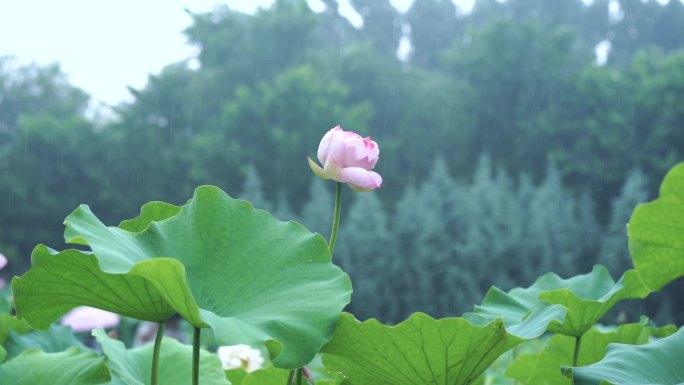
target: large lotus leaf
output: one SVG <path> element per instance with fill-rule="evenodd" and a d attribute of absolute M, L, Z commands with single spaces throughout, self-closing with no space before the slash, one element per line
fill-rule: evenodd
<path fill-rule="evenodd" d="M 626 272 L 616 284 L 605 267 L 598 265 L 588 274 L 575 276 L 568 279 L 563 279 L 553 273 L 543 275 L 531 286 L 527 288 L 516 288 L 506 293 L 495 287 L 489 290 L 482 304 L 475 307 L 475 313 L 492 320 L 501 316 L 507 324 L 520 323 L 539 302 L 563 305 L 567 310 L 567 315 L 564 320 L 550 322 L 548 331 L 573 336 L 581 336 L 603 317 L 617 302 L 623 299 L 646 297 L 650 292 L 643 284 L 636 272 L 632 270 Z"/>
<path fill-rule="evenodd" d="M 232 385 L 289 385 L 288 381 L 290 370 L 278 368 L 271 366 L 269 366 L 264 368 L 256 370 L 250 373 L 246 373 L 243 369 L 237 369 L 226 371 L 226 376 L 229 378 Z M 308 385 L 308 382 L 303 376 L 300 385 Z M 321 384 L 317 381 L 315 381 L 317 385 Z"/>
<path fill-rule="evenodd" d="M 636 345 L 612 344 L 608 348 L 605 358 L 595 364 L 584 367 L 563 367 L 564 374 L 573 379 L 575 385 L 597 385 L 602 384 L 625 385 L 680 385 L 684 384 L 684 334 L 684 327 L 671 336 L 643 345 Z"/>
<path fill-rule="evenodd" d="M 32 330 L 30 326 L 24 321 L 11 316 L 10 314 L 4 313 L 0 313 L 0 344 L 4 344 L 4 342 L 8 336 L 11 331 L 15 331 L 19 334 L 26 334 Z"/>
<path fill-rule="evenodd" d="M 47 329 L 50 324 L 77 306 L 85 305 L 99 308 L 137 319 L 158 322 L 168 319 L 176 312 L 150 281 L 132 272 L 127 274 L 112 274 L 101 271 L 97 256 L 76 250 L 55 251 L 43 245 L 39 245 L 32 251 L 32 268 L 20 278 L 14 278 L 12 283 L 18 317 L 22 317 L 36 329 Z M 174 270 L 169 269 L 160 272 L 168 275 L 160 278 L 170 282 L 184 279 L 182 274 L 176 275 Z M 177 264 L 181 270 L 183 266 L 175 260 L 163 259 L 163 261 Z"/>
<path fill-rule="evenodd" d="M 629 246 L 635 268 L 649 288 L 656 291 L 661 289 L 666 284 L 684 275 L 684 163 L 680 163 L 670 170 L 663 181 L 660 190 L 660 195 L 658 199 L 648 203 L 639 205 L 633 213 L 628 226 Z"/>
<path fill-rule="evenodd" d="M 62 385 L 86 385 L 109 384 L 111 379 L 110 371 L 104 362 L 104 358 L 99 356 L 93 351 L 83 351 L 76 347 L 72 347 L 61 353 L 46 353 L 36 349 L 30 349 L 0 366 L 0 385 L 35 385 L 39 384 Z"/>
<path fill-rule="evenodd" d="M 267 212 L 255 209 L 248 202 L 232 199 L 216 187 L 204 186 L 197 189 L 193 198 L 181 208 L 159 202 L 152 202 L 144 207 L 139 217 L 122 223 L 123 228 L 104 226 L 85 205 L 80 207 L 67 217 L 65 236 L 68 242 L 90 246 L 92 253 L 70 250 L 57 253 L 43 246 L 36 247 L 32 256 L 33 267 L 24 276 L 13 281 L 18 314 L 35 327 L 43 328 L 75 306 L 87 305 L 150 321 L 164 321 L 177 312 L 196 327 L 212 327 L 218 345 L 233 345 L 241 343 L 268 350 L 277 366 L 289 368 L 305 365 L 330 337 L 340 312 L 350 299 L 351 285 L 348 276 L 333 264 L 325 240 L 296 223 L 278 221 Z"/>
<path fill-rule="evenodd" d="M 55 353 L 65 351 L 70 347 L 75 346 L 85 350 L 86 348 L 74 335 L 70 327 L 55 325 L 51 325 L 48 331 L 33 331 L 26 334 L 20 334 L 14 331 L 10 331 L 9 335 L 3 344 L 7 351 L 7 360 L 17 356 L 23 351 L 32 348 L 37 348 L 47 353 Z"/>
<path fill-rule="evenodd" d="M 161 221 L 176 215 L 181 210 L 182 206 L 177 206 L 163 202 L 157 201 L 153 202 L 150 202 L 142 206 L 140 215 L 138 217 L 131 219 L 122 221 L 118 227 L 121 229 L 133 232 L 140 232 L 145 230 L 152 221 Z"/>
<path fill-rule="evenodd" d="M 505 373 L 509 377 L 521 384 L 538 385 L 572 385 L 572 380 L 562 375 L 560 367 L 572 365 L 574 357 L 576 338 L 560 334 L 556 334 L 549 339 L 546 345 L 540 352 L 532 354 L 525 354 L 518 357 L 511 363 Z M 635 345 L 647 343 L 652 336 L 671 333 L 675 330 L 674 326 L 668 326 L 658 329 L 645 321 L 640 323 L 627 324 L 611 329 L 596 327 L 586 332 L 581 339 L 578 360 L 578 365 L 589 365 L 597 362 L 605 356 L 606 350 L 609 343 L 619 343 Z"/>
<path fill-rule="evenodd" d="M 315 385 L 348 385 L 352 382 L 347 381 L 341 373 L 337 372 L 331 371 L 325 368 L 322 361 L 322 354 L 318 354 L 311 362 L 307 364 L 307 367 L 310 371 L 315 381 Z"/>
<path fill-rule="evenodd" d="M 483 323 L 481 318 L 474 318 L 475 324 L 464 318 L 446 318 L 437 320 L 423 313 L 415 313 L 406 320 L 395 326 L 386 326 L 374 319 L 361 322 L 355 320 L 351 314 L 343 313 L 332 340 L 323 347 L 323 362 L 327 369 L 342 373 L 353 385 L 413 385 L 417 384 L 454 385 L 470 384 L 478 378 L 493 361 L 506 351 L 530 338 L 536 338 L 546 330 L 546 324 L 552 320 L 562 318 L 565 312 L 561 307 L 546 306 L 533 314 L 513 332 L 511 328 L 507 329 L 501 320 Z"/>
<path fill-rule="evenodd" d="M 331 378 L 320 379 L 316 379 L 315 381 L 315 385 L 353 385 L 353 384 L 342 376 L 342 374 L 337 374 L 337 375 Z"/>
<path fill-rule="evenodd" d="M 107 358 L 106 362 L 113 375 L 126 385 L 150 385 L 153 350 L 153 344 L 148 344 L 142 347 L 127 350 L 122 342 L 108 337 L 103 329 L 95 329 L 92 334 L 102 346 L 102 350 Z M 192 346 L 184 345 L 169 337 L 164 337 L 162 341 L 159 364 L 158 379 L 158 384 L 172 384 L 176 385 L 191 384 L 192 378 Z M 218 356 L 203 350 L 200 353 L 200 384 L 205 385 L 230 385 L 221 366 Z"/>

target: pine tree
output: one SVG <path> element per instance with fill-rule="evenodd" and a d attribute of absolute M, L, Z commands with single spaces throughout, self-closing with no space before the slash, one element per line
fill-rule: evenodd
<path fill-rule="evenodd" d="M 627 243 L 627 231 L 626 227 L 632 212 L 637 204 L 647 201 L 647 192 L 646 185 L 647 181 L 643 173 L 638 169 L 634 169 L 628 174 L 620 193 L 612 202 L 610 221 L 607 228 L 606 233 L 601 244 L 598 261 L 607 267 L 613 276 L 620 276 L 631 267 L 631 260 Z"/>
<path fill-rule="evenodd" d="M 255 167 L 250 165 L 246 168 L 242 191 L 240 195 L 240 198 L 251 202 L 255 208 L 262 209 L 268 211 L 272 211 L 272 205 L 266 198 L 263 193 L 262 186 L 262 182 Z"/>
<path fill-rule="evenodd" d="M 372 317 L 384 318 L 396 307 L 394 297 L 388 283 L 392 280 L 397 270 L 396 256 L 388 227 L 388 220 L 377 193 L 357 193 L 345 217 L 342 221 L 334 258 L 336 262 L 349 274 L 352 279 L 354 290 L 350 309 L 358 319 L 363 319 Z"/>
<path fill-rule="evenodd" d="M 311 231 L 317 232 L 329 239 L 333 219 L 334 201 L 333 195 L 328 188 L 334 184 L 323 180 L 313 175 L 309 190 L 309 199 L 302 208 L 301 217 L 301 222 Z"/>
<path fill-rule="evenodd" d="M 388 320 L 398 322 L 404 319 L 412 312 L 418 309 L 422 282 L 429 281 L 429 273 L 423 270 L 413 270 L 421 264 L 414 261 L 418 258 L 417 234 L 423 227 L 425 214 L 422 208 L 423 204 L 417 190 L 414 186 L 409 185 L 404 191 L 396 205 L 394 219 L 391 224 L 390 229 L 397 251 L 397 255 L 394 261 L 393 279 L 390 283 L 394 297 L 394 302 L 396 306 L 396 310 L 383 315 Z"/>
<path fill-rule="evenodd" d="M 596 261 L 600 246 L 602 232 L 602 228 L 596 216 L 596 206 L 590 193 L 584 190 L 577 199 L 576 212 L 577 219 L 574 227 L 577 231 L 576 258 L 577 262 L 575 266 L 579 273 L 587 272 L 591 270 Z"/>
<path fill-rule="evenodd" d="M 577 247 L 579 239 L 577 226 L 576 213 L 577 208 L 575 200 L 563 187 L 559 170 L 554 162 L 549 162 L 545 178 L 537 188 L 529 204 L 529 223 L 525 236 L 527 240 L 526 247 L 522 248 L 526 259 L 519 262 L 526 268 L 521 271 L 521 277 L 527 284 L 531 284 L 539 275 L 553 271 L 562 276 L 569 276 L 577 273 L 575 267 L 581 251 Z"/>
<path fill-rule="evenodd" d="M 494 174 L 489 155 L 482 155 L 478 163 L 473 182 L 467 189 L 466 200 L 467 204 L 463 205 L 464 230 L 459 238 L 459 252 L 463 266 L 468 266 L 469 274 L 479 290 L 472 302 L 478 301 L 483 293 L 492 285 L 505 289 L 511 288 L 514 281 L 513 277 L 521 264 L 519 248 L 524 241 L 523 235 L 526 222 L 523 205 L 519 202 L 513 182 L 504 170 L 499 169 Z M 488 269 L 481 269 L 484 265 L 493 267 Z"/>
<path fill-rule="evenodd" d="M 295 215 L 290 205 L 286 194 L 284 190 L 281 190 L 277 195 L 276 205 L 274 210 L 273 215 L 280 220 L 285 221 L 295 220 Z"/>
<path fill-rule="evenodd" d="M 403 309 L 408 312 L 417 310 L 424 311 L 434 316 L 455 315 L 469 295 L 472 282 L 459 265 L 456 254 L 457 246 L 457 237 L 462 225 L 458 216 L 462 193 L 462 188 L 451 178 L 446 163 L 442 160 L 437 160 L 428 179 L 417 189 L 408 189 L 397 206 L 393 229 L 394 239 L 399 239 L 400 263 L 401 267 L 397 277 L 396 292 Z"/>

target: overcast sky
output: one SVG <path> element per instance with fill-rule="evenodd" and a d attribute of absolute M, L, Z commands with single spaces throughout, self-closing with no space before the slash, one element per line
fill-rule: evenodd
<path fill-rule="evenodd" d="M 246 12 L 253 12 L 257 7 L 270 5 L 274 0 L 123 0 L 115 1 L 71 0 L 6 0 L 0 13 L 0 56 L 13 55 L 20 64 L 35 62 L 41 64 L 59 62 L 64 72 L 68 74 L 71 83 L 83 89 L 91 95 L 96 103 L 115 104 L 130 97 L 126 85 L 141 89 L 145 84 L 149 73 L 158 73 L 164 66 L 196 55 L 195 49 L 187 45 L 182 30 L 189 26 L 191 19 L 183 10 L 187 8 L 194 12 L 204 12 L 212 10 L 215 6 L 228 3 L 231 8 Z M 412 0 L 391 0 L 400 11 L 407 9 Z M 341 0 L 340 12 L 349 14 L 348 0 Z M 313 9 L 321 6 L 320 0 L 309 0 Z M 456 0 L 462 5 L 472 4 L 472 0 Z"/>

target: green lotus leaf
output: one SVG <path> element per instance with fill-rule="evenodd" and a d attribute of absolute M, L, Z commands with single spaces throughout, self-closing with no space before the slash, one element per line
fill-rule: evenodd
<path fill-rule="evenodd" d="M 102 347 L 102 350 L 106 357 L 106 363 L 114 376 L 127 385 L 146 385 L 150 383 L 150 377 L 152 362 L 153 344 L 148 344 L 142 347 L 127 350 L 122 342 L 108 337 L 104 330 L 96 329 L 92 333 Z M 169 337 L 163 337 L 159 363 L 158 384 L 172 384 L 177 385 L 190 384 L 192 379 L 192 346 L 184 345 Z M 200 384 L 205 385 L 231 385 L 227 379 L 217 356 L 203 350 L 200 353 Z"/>
<path fill-rule="evenodd" d="M 549 338 L 544 348 L 538 353 L 521 355 L 514 360 L 506 370 L 505 375 L 521 384 L 538 385 L 572 385 L 572 380 L 562 375 L 560 367 L 572 365 L 574 357 L 576 338 L 560 334 L 556 334 Z M 656 328 L 645 319 L 639 323 L 625 324 L 615 328 L 609 328 L 595 327 L 586 332 L 581 338 L 578 359 L 578 365 L 590 365 L 602 359 L 605 355 L 609 343 L 619 343 L 635 345 L 647 343 L 652 336 L 663 336 L 676 330 L 672 325 L 661 328 Z"/>
<path fill-rule="evenodd" d="M 77 250 L 67 250 L 59 252 L 39 244 L 32 252 L 32 268 L 21 277 L 12 280 L 17 316 L 29 322 L 32 327 L 39 329 L 47 329 L 50 324 L 77 306 L 85 305 L 99 308 L 137 319 L 158 322 L 168 319 L 176 312 L 149 280 L 134 274 L 112 274 L 101 271 L 96 256 Z M 176 278 L 184 279 L 183 275 L 171 274 L 161 278 L 173 282 Z"/>
<path fill-rule="evenodd" d="M 315 385 L 339 385 L 343 384 L 347 385 L 352 383 L 347 381 L 341 373 L 329 370 L 324 367 L 322 360 L 322 354 L 317 354 L 315 358 L 306 366 L 310 371 L 315 381 Z"/>
<path fill-rule="evenodd" d="M 110 384 L 111 374 L 105 363 L 104 358 L 99 356 L 93 351 L 83 351 L 74 346 L 63 352 L 57 353 L 46 353 L 36 349 L 30 349 L 0 366 L 0 380 L 1 384 L 24 385 L 49 384 L 54 385 L 85 385 Z"/>
<path fill-rule="evenodd" d="M 563 367 L 563 373 L 573 380 L 575 385 L 597 385 L 601 384 L 624 385 L 679 385 L 684 384 L 684 339 L 684 327 L 671 336 L 642 345 L 611 344 L 608 348 L 605 357 L 599 362 L 589 366 L 581 367 Z"/>
<path fill-rule="evenodd" d="M 635 268 L 648 287 L 655 291 L 659 290 L 668 283 L 684 275 L 684 163 L 680 163 L 671 169 L 662 182 L 659 198 L 651 202 L 638 205 L 633 213 L 628 226 L 629 248 Z"/>
<path fill-rule="evenodd" d="M 86 348 L 74 335 L 70 327 L 55 325 L 51 325 L 48 331 L 34 331 L 24 334 L 19 334 L 12 330 L 3 344 L 7 352 L 7 360 L 19 355 L 23 351 L 32 348 L 37 348 L 47 353 L 55 353 L 64 351 L 73 346 L 85 350 Z"/>
<path fill-rule="evenodd" d="M 568 279 L 563 279 L 553 273 L 546 274 L 537 279 L 533 285 L 527 288 L 515 288 L 507 293 L 495 287 L 490 288 L 481 305 L 475 306 L 474 312 L 490 320 L 502 317 L 507 324 L 513 324 L 521 322 L 539 302 L 561 305 L 567 309 L 567 315 L 564 320 L 551 322 L 548 327 L 548 331 L 572 336 L 581 336 L 596 323 L 620 300 L 634 298 L 644 298 L 650 293 L 634 270 L 627 271 L 617 283 L 613 280 L 605 267 L 598 265 L 593 268 L 591 273 L 575 276 Z"/>
<path fill-rule="evenodd" d="M 268 367 L 257 370 L 247 374 L 239 385 L 286 385 L 291 370 L 282 369 L 271 366 Z M 299 385 L 307 385 L 308 383 L 304 377 Z M 238 385 L 238 384 L 233 383 L 233 385 Z"/>
<path fill-rule="evenodd" d="M 75 306 L 85 305 L 115 312 L 132 318 L 161 322 L 177 312 L 196 327 L 211 327 L 218 345 L 248 344 L 271 354 L 275 366 L 287 368 L 299 367 L 307 363 L 331 336 L 339 314 L 350 298 L 351 284 L 347 275 L 332 263 L 326 241 L 295 222 L 282 222 L 245 201 L 233 199 L 216 187 L 204 186 L 196 189 L 194 197 L 181 208 L 159 202 L 146 204 L 138 218 L 122 222 L 122 227 L 105 227 L 86 206 L 81 206 L 65 219 L 67 242 L 89 246 L 91 252 L 72 250 L 56 252 L 40 244 L 32 254 L 32 267 L 23 277 L 13 279 L 17 313 L 36 328 L 44 328 Z"/>
<path fill-rule="evenodd" d="M 486 323 L 480 318 L 446 318 L 437 320 L 423 313 L 414 313 L 406 320 L 394 326 L 386 326 L 374 319 L 361 322 L 355 320 L 351 314 L 343 313 L 332 340 L 323 347 L 323 363 L 328 370 L 340 372 L 354 385 L 413 385 L 418 384 L 451 385 L 472 384 L 499 355 L 530 338 L 536 338 L 546 330 L 546 324 L 554 319 L 561 319 L 565 311 L 559 306 L 546 306 L 532 313 L 514 332 L 506 328 L 501 319 Z"/>
<path fill-rule="evenodd" d="M 315 381 L 315 385 L 353 385 L 351 382 L 346 379 L 340 374 L 337 374 L 339 375 L 329 379 L 328 378 L 322 379 L 318 379 Z"/>
<path fill-rule="evenodd" d="M 17 332 L 19 334 L 26 334 L 32 330 L 30 326 L 24 321 L 16 318 L 7 313 L 0 313 L 0 344 L 4 344 L 5 341 L 11 331 Z"/>
<path fill-rule="evenodd" d="M 278 368 L 273 366 L 267 366 L 267 367 L 256 370 L 248 374 L 243 368 L 227 370 L 226 372 L 226 376 L 230 381 L 231 385 L 289 385 L 288 381 L 291 370 Z M 309 383 L 303 376 L 300 385 L 308 385 Z M 324 385 L 325 381 L 316 380 L 316 385 Z"/>
<path fill-rule="evenodd" d="M 122 221 L 118 227 L 121 229 L 133 232 L 140 232 L 145 230 L 152 221 L 161 221 L 176 215 L 181 210 L 182 206 L 177 206 L 163 202 L 157 201 L 153 202 L 149 202 L 142 206 L 140 215 L 138 217 L 131 219 Z"/>
<path fill-rule="evenodd" d="M 225 371 L 226 378 L 230 381 L 231 385 L 241 385 L 243 380 L 247 375 L 248 374 L 244 369 L 240 368 L 235 368 L 237 369 L 230 369 Z M 288 385 L 290 384 L 285 384 Z"/>

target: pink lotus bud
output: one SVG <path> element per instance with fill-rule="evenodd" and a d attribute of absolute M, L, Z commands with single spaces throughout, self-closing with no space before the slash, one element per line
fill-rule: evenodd
<path fill-rule="evenodd" d="M 324 179 L 330 179 L 347 184 L 356 191 L 370 191 L 380 187 L 382 183 L 382 177 L 377 173 L 372 171 L 378 161 L 379 153 L 379 148 L 376 142 L 369 137 L 364 138 L 352 131 L 345 131 L 338 125 L 326 133 L 320 143 L 317 154 L 318 159 L 323 166 L 322 168 L 308 157 L 308 162 L 313 172 L 318 176 Z"/>
<path fill-rule="evenodd" d="M 74 309 L 67 314 L 62 320 L 62 324 L 70 326 L 74 332 L 88 332 L 96 328 L 110 328 L 115 327 L 119 324 L 120 316 L 114 313 L 86 306 L 82 306 Z"/>

